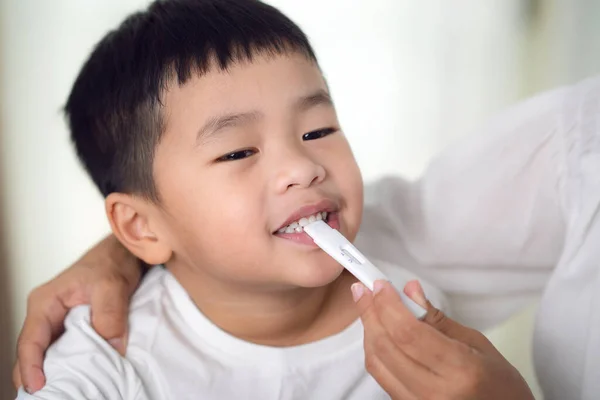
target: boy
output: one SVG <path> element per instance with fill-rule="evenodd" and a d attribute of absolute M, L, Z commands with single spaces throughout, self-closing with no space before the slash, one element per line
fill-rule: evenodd
<path fill-rule="evenodd" d="M 331 97 L 310 44 L 300 29 L 274 8 L 253 0 L 173 0 L 155 2 L 145 11 L 133 15 L 98 44 L 78 76 L 65 107 L 72 136 L 80 160 L 106 199 L 106 212 L 115 235 L 127 249 L 150 265 L 166 265 L 152 269 L 133 299 L 127 355 L 124 359 L 91 329 L 89 307 L 76 308 L 65 323 L 67 333 L 49 350 L 44 368 L 48 380 L 45 388 L 31 397 L 21 390 L 20 398 L 59 399 L 276 399 L 373 399 L 389 397 L 364 369 L 363 331 L 349 289 L 356 280 L 313 244 L 301 228 L 311 220 L 322 219 L 353 241 L 360 226 L 363 204 L 362 177 L 340 127 Z M 398 285 L 412 277 L 401 269 L 377 264 Z M 428 297 L 439 304 L 440 296 L 428 288 Z"/>

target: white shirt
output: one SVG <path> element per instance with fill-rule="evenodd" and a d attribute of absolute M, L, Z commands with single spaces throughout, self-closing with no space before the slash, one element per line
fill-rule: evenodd
<path fill-rule="evenodd" d="M 576 85 L 548 92 L 522 103 L 493 119 L 476 134 L 439 157 L 418 182 L 408 182 L 398 178 L 387 178 L 367 187 L 365 213 L 357 245 L 365 254 L 411 270 L 443 290 L 449 300 L 453 318 L 481 330 L 503 321 L 526 304 L 542 296 L 534 340 L 534 357 L 537 375 L 546 400 L 600 399 L 600 77 Z M 269 375 L 277 369 L 268 366 L 275 356 L 256 359 L 251 367 L 241 362 L 241 374 L 229 369 L 228 358 L 208 358 L 208 342 L 204 352 L 191 352 L 207 332 L 186 330 L 184 325 L 174 325 L 172 333 L 180 331 L 179 344 L 156 348 L 157 365 L 140 361 L 134 368 L 142 350 L 136 350 L 135 343 L 146 335 L 143 328 L 134 331 L 141 338 L 132 340 L 127 360 L 123 361 L 90 330 L 85 309 L 79 309 L 69 317 L 69 326 L 82 326 L 76 340 L 71 328 L 50 351 L 45 366 L 50 385 L 69 375 L 69 369 L 83 381 L 93 382 L 101 372 L 114 384 L 101 389 L 121 393 L 124 384 L 139 376 L 137 386 L 127 386 L 126 395 L 144 383 L 148 388 L 169 387 L 182 398 L 200 398 L 199 393 L 216 393 L 220 390 L 240 390 L 240 399 L 261 391 L 260 399 L 323 398 L 376 398 L 383 395 L 363 370 L 358 323 L 337 336 L 288 351 L 295 356 L 286 358 L 289 375 Z M 329 345 L 346 350 L 322 355 L 339 361 L 339 376 L 333 368 L 323 375 L 322 361 L 299 368 L 295 363 L 318 357 Z M 91 354 L 83 354 L 77 369 L 66 362 L 72 341 L 80 342 Z M 164 370 L 173 380 L 149 380 L 150 370 Z M 176 382 L 187 382 L 200 388 L 194 395 Z M 65 398 L 52 395 L 52 389 L 44 389 L 44 399 Z M 134 309 L 132 316 L 133 326 L 141 326 Z M 401 269 L 387 267 L 385 273 L 401 273 Z M 226 342 L 250 349 L 229 337 Z M 189 325 L 208 327 L 207 323 L 196 325 L 196 317 Z M 193 357 L 206 361 L 191 365 Z M 343 357 L 351 357 L 355 364 L 346 361 Z M 158 324 L 153 331 L 163 332 Z"/>
<path fill-rule="evenodd" d="M 364 368 L 363 325 L 359 319 L 336 335 L 304 345 L 284 348 L 263 346 L 243 341 L 222 331 L 201 313 L 176 279 L 163 267 L 155 267 L 150 271 L 133 298 L 130 313 L 130 330 L 126 358 L 121 358 L 113 348 L 101 339 L 91 326 L 89 306 L 79 306 L 70 312 L 65 323 L 66 333 L 48 350 L 44 366 L 48 384 L 32 397 L 21 390 L 17 399 L 72 400 L 223 400 L 227 399 L 270 400 L 338 399 L 361 400 L 389 399 L 389 397 Z M 379 261 L 379 266 L 399 289 L 416 275 Z M 425 290 L 443 309 L 446 305 L 441 293 L 427 285 Z"/>
<path fill-rule="evenodd" d="M 498 324 L 526 304 L 541 297 L 534 336 L 534 363 L 545 400 L 600 399 L 600 76 L 576 85 L 548 92 L 522 103 L 493 119 L 476 134 L 449 150 L 432 163 L 425 175 L 416 183 L 392 178 L 379 182 L 367 192 L 366 214 L 356 246 L 382 259 L 412 270 L 444 291 L 449 299 L 454 318 L 475 328 L 482 329 Z"/>

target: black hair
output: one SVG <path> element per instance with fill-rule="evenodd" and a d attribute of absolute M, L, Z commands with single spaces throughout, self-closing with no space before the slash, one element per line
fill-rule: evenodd
<path fill-rule="evenodd" d="M 153 201 L 159 201 L 159 194 L 154 183 L 152 169 L 155 148 L 159 142 L 164 126 L 161 114 L 161 97 L 168 84 L 185 84 L 193 74 L 205 75 L 213 66 L 225 70 L 236 61 L 250 61 L 258 54 L 278 55 L 298 51 L 316 63 L 315 54 L 306 36 L 297 25 L 275 8 L 256 0 L 156 0 L 144 11 L 131 15 L 115 30 L 108 33 L 96 46 L 77 77 L 65 107 L 65 112 L 77 154 L 96 185 L 105 197 L 114 192 L 135 194 Z"/>

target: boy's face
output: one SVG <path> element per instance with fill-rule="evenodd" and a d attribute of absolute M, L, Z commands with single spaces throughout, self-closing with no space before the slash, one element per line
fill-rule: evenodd
<path fill-rule="evenodd" d="M 342 267 L 317 247 L 305 233 L 279 233 L 284 227 L 301 218 L 327 211 L 330 224 L 350 240 L 355 238 L 361 221 L 363 202 L 361 175 L 348 143 L 341 130 L 322 75 L 317 66 L 298 53 L 285 56 L 266 57 L 256 56 L 252 62 L 235 63 L 226 73 L 213 69 L 201 78 L 193 78 L 183 86 L 171 85 L 164 98 L 165 132 L 156 150 L 153 174 L 162 202 L 152 210 L 155 225 L 160 227 L 160 240 L 164 240 L 174 253 L 170 262 L 174 268 L 191 268 L 225 282 L 268 287 L 315 287 L 330 283 L 341 274 Z"/>

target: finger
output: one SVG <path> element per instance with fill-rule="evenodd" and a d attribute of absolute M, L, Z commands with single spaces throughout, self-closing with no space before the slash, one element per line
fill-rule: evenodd
<path fill-rule="evenodd" d="M 121 354 L 125 356 L 127 336 L 127 324 L 130 294 L 129 283 L 124 277 L 117 276 L 98 284 L 93 290 L 91 301 L 91 310 L 92 324 L 95 330 L 117 350 Z"/>
<path fill-rule="evenodd" d="M 433 388 L 438 387 L 440 383 L 440 378 L 432 372 L 401 351 L 395 344 L 392 339 L 381 325 L 377 328 L 370 326 L 365 326 L 365 336 L 364 343 L 367 371 L 372 374 L 376 374 L 379 370 L 382 375 L 377 379 L 383 387 L 388 386 L 385 391 L 397 393 L 401 392 L 405 395 L 409 393 L 420 398 L 429 398 L 432 393 Z"/>
<path fill-rule="evenodd" d="M 28 316 L 25 322 L 19 338 L 17 348 L 19 371 L 22 386 L 30 393 L 40 390 L 45 384 L 45 378 L 43 372 L 43 360 L 44 354 L 51 341 L 52 335 L 51 330 L 48 326 L 48 322 L 43 318 Z"/>
<path fill-rule="evenodd" d="M 366 361 L 369 369 L 372 362 L 380 363 L 400 382 L 411 392 L 416 394 L 423 395 L 429 392 L 431 388 L 438 379 L 431 371 L 406 355 L 396 345 L 380 321 L 374 307 L 373 295 L 362 285 L 362 296 L 356 300 L 359 308 L 365 332 L 364 344 Z M 356 293 L 360 292 L 360 284 L 354 284 L 353 289 L 354 297 L 357 298 Z"/>
<path fill-rule="evenodd" d="M 371 319 L 377 319 L 377 316 L 373 308 L 372 294 L 361 282 L 355 282 L 351 287 L 352 295 L 357 307 L 360 316 L 362 320 L 364 326 L 366 323 L 370 323 Z M 376 324 L 375 320 L 372 324 Z"/>
<path fill-rule="evenodd" d="M 17 361 L 14 366 L 13 369 L 12 374 L 12 378 L 14 389 L 17 390 L 22 386 L 22 379 L 21 381 L 19 362 Z"/>
<path fill-rule="evenodd" d="M 35 289 L 29 298 L 27 315 L 17 343 L 17 357 L 19 365 L 19 372 L 22 385 L 30 392 L 39 390 L 45 385 L 45 378 L 43 372 L 43 361 L 44 355 L 51 342 L 63 329 L 63 322 L 68 311 L 56 297 L 50 301 L 46 300 L 43 289 Z"/>
<path fill-rule="evenodd" d="M 449 318 L 441 311 L 432 305 L 427 299 L 422 287 L 418 281 L 409 281 L 404 289 L 405 294 L 426 309 L 427 313 L 423 321 L 448 337 L 468 345 L 480 351 L 488 351 L 492 350 L 498 352 L 495 348 L 484 335 L 477 331 L 467 327 Z"/>
<path fill-rule="evenodd" d="M 19 374 L 22 379 L 21 383 L 27 392 L 31 394 L 43 388 L 45 384 L 45 377 L 43 371 L 43 357 L 44 353 L 43 346 L 39 345 L 40 344 L 24 342 L 19 350 L 19 357 L 24 361 L 18 365 L 20 369 Z"/>
<path fill-rule="evenodd" d="M 407 282 L 404 288 L 404 293 L 410 298 L 422 307 L 426 309 L 431 305 L 428 301 L 420 283 L 416 279 L 411 281 Z"/>
<path fill-rule="evenodd" d="M 403 304 L 399 295 L 390 283 L 382 283 L 378 292 L 374 297 L 374 308 L 384 328 L 401 351 L 439 376 L 447 376 L 453 373 L 457 366 L 463 365 L 473 356 L 469 347 L 448 337 L 434 328 L 414 318 L 410 312 Z"/>
<path fill-rule="evenodd" d="M 366 368 L 369 373 L 392 399 L 399 400 L 415 400 L 419 398 L 408 390 L 409 389 L 390 372 L 380 359 L 374 356 L 366 361 Z"/>

